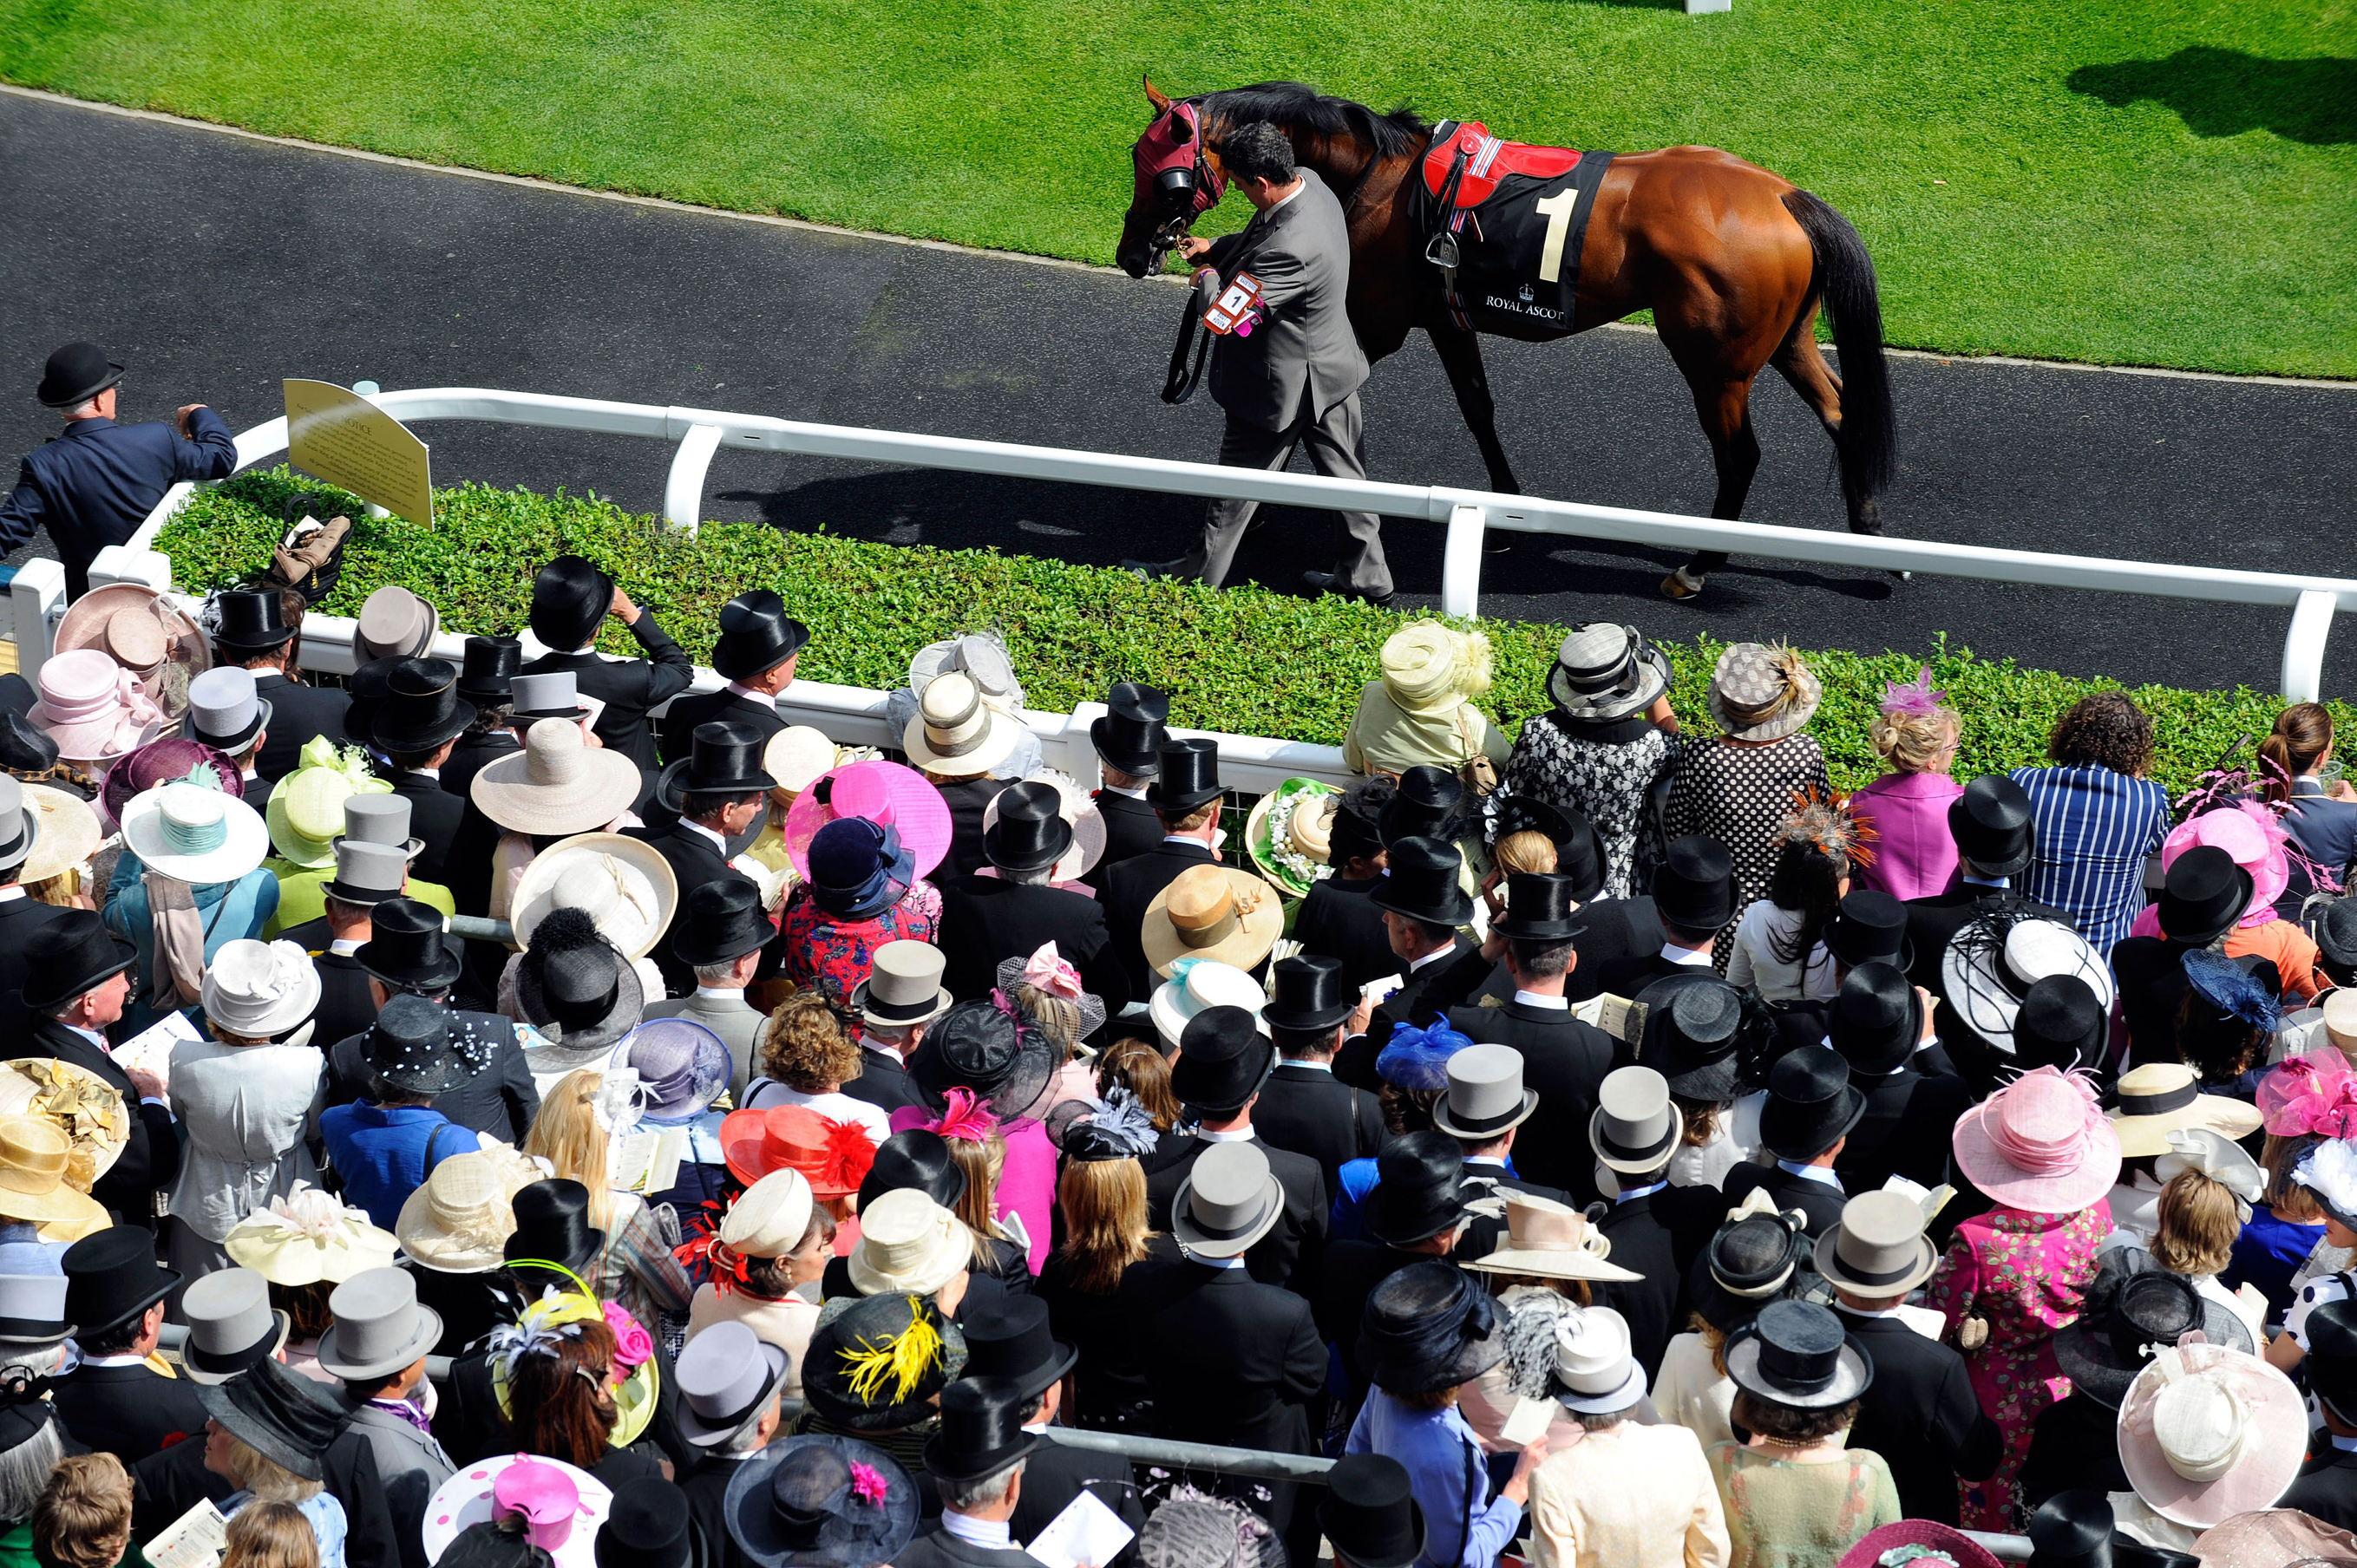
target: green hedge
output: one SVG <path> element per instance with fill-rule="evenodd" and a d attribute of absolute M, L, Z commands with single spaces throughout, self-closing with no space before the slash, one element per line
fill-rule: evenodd
<path fill-rule="evenodd" d="M 437 604 L 452 625 L 479 631 L 522 626 L 533 572 L 550 556 L 570 550 L 601 563 L 699 660 L 708 651 L 716 611 L 733 595 L 761 585 L 775 589 L 814 630 L 800 672 L 814 679 L 886 690 L 905 682 L 908 656 L 926 641 L 987 628 L 1006 638 L 1033 707 L 1065 712 L 1124 678 L 1168 690 L 1176 722 L 1206 728 L 1339 745 L 1385 636 L 1410 616 L 1352 604 L 1139 580 L 1125 573 L 999 553 L 895 547 L 753 525 L 706 525 L 693 542 L 600 499 L 468 485 L 438 492 L 436 527 L 363 518 L 356 499 L 340 501 L 359 521 L 341 580 L 324 609 L 350 616 L 374 586 L 399 581 Z M 1835 785 L 1854 789 L 1881 771 L 1867 736 L 1887 680 L 1909 680 L 1925 663 L 1965 720 L 1960 777 L 2040 761 L 2052 720 L 2079 696 L 2111 684 L 1976 658 L 1934 632 L 1921 650 L 1869 655 L 1831 650 L 1808 654 L 1826 690 L 1813 729 L 1825 747 Z M 201 590 L 245 580 L 269 558 L 284 499 L 308 484 L 285 467 L 248 473 L 195 495 L 159 537 L 184 589 Z M 2203 693 L 2146 686 L 2134 693 L 2159 720 L 2161 779 L 2180 792 L 2240 737 L 2266 735 L 2280 700 L 2245 688 Z M 1548 705 L 1543 683 L 1564 628 L 1483 619 L 1496 653 L 1497 683 L 1480 705 L 1509 726 Z M 1718 643 L 1666 643 L 1677 674 L 1673 703 L 1686 725 L 1709 730 L 1703 699 Z M 610 621 L 602 641 L 618 652 L 633 646 Z M 2357 714 L 2335 704 L 2336 724 L 2357 724 Z"/>

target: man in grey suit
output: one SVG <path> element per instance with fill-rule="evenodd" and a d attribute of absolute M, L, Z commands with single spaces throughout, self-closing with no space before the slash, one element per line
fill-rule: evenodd
<path fill-rule="evenodd" d="M 1261 284 L 1260 319 L 1248 335 L 1232 333 L 1216 339 L 1210 369 L 1210 391 L 1227 416 L 1219 458 L 1223 465 L 1280 470 L 1304 444 L 1318 474 L 1359 480 L 1366 478 L 1359 390 L 1369 368 L 1346 312 L 1351 255 L 1346 220 L 1339 199 L 1314 171 L 1296 167 L 1290 145 L 1273 124 L 1254 122 L 1231 133 L 1217 151 L 1229 177 L 1258 211 L 1240 233 L 1208 242 L 1190 236 L 1178 242 L 1182 255 L 1229 282 L 1246 272 Z M 1347 539 L 1334 572 L 1305 572 L 1303 584 L 1313 592 L 1344 592 L 1381 605 L 1392 598 L 1393 583 L 1380 542 L 1380 519 L 1369 512 L 1341 513 Z M 1202 544 L 1184 557 L 1167 563 L 1124 563 L 1146 575 L 1194 578 L 1216 586 L 1223 583 L 1259 502 L 1219 499 L 1208 504 Z"/>
<path fill-rule="evenodd" d="M 740 876 L 689 888 L 670 937 L 674 955 L 695 972 L 696 989 L 691 995 L 646 1006 L 643 1017 L 682 1016 L 706 1026 L 721 1037 L 731 1054 L 731 1092 L 740 1103 L 751 1079 L 761 1071 L 756 1050 L 767 1017 L 744 999 L 766 944 L 776 933 L 761 909 L 759 889 Z"/>
<path fill-rule="evenodd" d="M 320 1368 L 340 1379 L 353 1410 L 350 1429 L 363 1439 L 373 1453 L 385 1502 L 395 1524 L 402 1568 L 426 1568 L 421 1531 L 427 1502 L 455 1467 L 411 1397 L 425 1380 L 426 1357 L 443 1332 L 439 1316 L 417 1303 L 413 1274 L 391 1267 L 360 1272 L 335 1288 L 328 1302 L 334 1322 L 317 1346 Z"/>

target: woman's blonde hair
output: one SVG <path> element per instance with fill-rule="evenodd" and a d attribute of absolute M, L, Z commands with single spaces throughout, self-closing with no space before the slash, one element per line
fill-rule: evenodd
<path fill-rule="evenodd" d="M 589 1193 L 589 1222 L 599 1229 L 609 1229 L 612 1217 L 609 1163 L 610 1134 L 597 1118 L 596 1106 L 602 1086 L 602 1073 L 584 1068 L 565 1075 L 544 1099 L 522 1144 L 522 1153 L 548 1160 L 555 1176 L 578 1181 Z"/>
<path fill-rule="evenodd" d="M 996 1194 L 1006 1155 L 1006 1139 L 995 1130 L 984 1141 L 961 1137 L 943 1140 L 951 1156 L 966 1178 L 966 1187 L 954 1209 L 958 1218 L 980 1242 L 1005 1238 L 1006 1234 L 997 1225 Z M 984 1272 L 996 1273 L 996 1249 L 977 1245 L 974 1254 Z"/>
<path fill-rule="evenodd" d="M 1077 1001 L 1046 992 L 1019 981 L 1009 994 L 1017 1006 L 1059 1049 L 1058 1067 L 1072 1059 L 1081 1038 L 1082 1016 Z"/>
<path fill-rule="evenodd" d="M 1921 712 L 1878 712 L 1869 730 L 1869 741 L 1884 762 L 1901 773 L 1930 772 L 1957 743 L 1961 734 L 1961 715 L 1944 705 Z"/>
<path fill-rule="evenodd" d="M 1499 839 L 1492 850 L 1492 864 L 1500 873 L 1548 874 L 1557 869 L 1557 847 L 1544 832 L 1526 830 L 1508 834 Z"/>
<path fill-rule="evenodd" d="M 764 1030 L 760 1046 L 761 1069 L 772 1079 L 801 1093 L 814 1094 L 831 1090 L 861 1075 L 861 1047 L 848 1037 L 829 1001 L 816 991 L 802 991 L 790 996 L 775 1009 Z"/>
<path fill-rule="evenodd" d="M 227 1526 L 227 1551 L 220 1568 L 319 1568 L 319 1548 L 316 1531 L 308 1518 L 294 1506 L 281 1501 L 257 1501 L 239 1510 Z"/>
<path fill-rule="evenodd" d="M 1140 1164 L 1135 1159 L 1071 1160 L 1059 1179 L 1056 1197 L 1064 1219 L 1066 1240 L 1056 1251 L 1071 1271 L 1071 1287 L 1084 1294 L 1111 1296 L 1117 1289 L 1125 1268 L 1146 1258 L 1153 1232 L 1149 1228 L 1146 1182 Z"/>
<path fill-rule="evenodd" d="M 2185 1170 L 2171 1179 L 2163 1188 L 2158 1203 L 2158 1226 L 2150 1250 L 2154 1260 L 2164 1271 L 2196 1278 L 2221 1273 L 2228 1264 L 2242 1225 L 2239 1203 L 2231 1190 L 2199 1170 Z"/>
<path fill-rule="evenodd" d="M 61 908 L 77 908 L 85 875 L 80 866 L 70 867 L 55 875 L 27 885 L 26 891 L 34 901 L 48 906 Z"/>
<path fill-rule="evenodd" d="M 239 1488 L 252 1493 L 260 1501 L 294 1504 L 306 1501 L 322 1490 L 322 1482 L 301 1477 L 231 1434 L 226 1463 L 230 1477 Z"/>

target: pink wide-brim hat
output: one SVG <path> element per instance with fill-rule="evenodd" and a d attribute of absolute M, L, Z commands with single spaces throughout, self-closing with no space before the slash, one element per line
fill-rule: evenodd
<path fill-rule="evenodd" d="M 1904 1568 L 1910 1563 L 1926 1559 L 1956 1568 L 1999 1568 L 2000 1561 L 1984 1546 L 1954 1527 L 1919 1519 L 1908 1519 L 1877 1528 L 1854 1543 L 1839 1559 L 1835 1568 Z"/>
<path fill-rule="evenodd" d="M 2244 928 L 2262 924 L 2276 918 L 2274 905 L 2288 885 L 2287 835 L 2272 812 L 2255 803 L 2207 811 L 2174 828 L 2166 837 L 2160 853 L 2165 872 L 2185 850 L 2202 845 L 2220 847 L 2254 879 L 2254 894 L 2238 923 Z"/>
<path fill-rule="evenodd" d="M 2175 1348 L 2156 1353 L 2153 1362 L 2140 1371 L 2122 1400 L 2115 1432 L 2122 1466 L 2138 1498 L 2165 1519 L 2199 1530 L 2246 1511 L 2272 1507 L 2297 1477 L 2304 1461 L 2308 1432 L 2304 1399 L 2287 1375 L 2253 1353 L 2207 1344 L 2196 1331 Z M 2215 1378 L 2232 1391 L 2243 1426 L 2239 1450 L 2222 1473 L 2209 1480 L 2188 1477 L 2170 1463 L 2162 1435 L 2156 1428 L 2156 1403 L 2169 1382 L 2173 1359 L 2180 1375 Z"/>
<path fill-rule="evenodd" d="M 821 828 L 840 818 L 859 817 L 896 828 L 920 877 L 927 876 L 945 860 L 953 832 L 948 802 L 930 781 L 911 768 L 883 759 L 852 763 L 827 772 L 796 798 L 780 830 L 791 862 L 802 881 L 809 881 L 809 845 Z"/>
<path fill-rule="evenodd" d="M 137 678 L 102 650 L 92 647 L 54 656 L 41 664 L 38 700 L 27 713 L 27 721 L 49 734 L 63 757 L 77 761 L 107 762 L 130 752 L 159 734 L 163 715 L 140 689 Z"/>
<path fill-rule="evenodd" d="M 2083 1210 L 2105 1196 L 2117 1180 L 2123 1158 L 2116 1131 L 2102 1113 L 2092 1081 L 2081 1073 L 2066 1074 L 2050 1066 L 2042 1066 L 2020 1077 L 1967 1112 L 1955 1126 L 1953 1144 L 1956 1165 L 1974 1185 L 1999 1204 L 2034 1213 L 2068 1214 Z"/>

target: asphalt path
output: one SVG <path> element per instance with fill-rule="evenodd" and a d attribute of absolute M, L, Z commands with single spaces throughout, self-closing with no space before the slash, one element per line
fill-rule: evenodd
<path fill-rule="evenodd" d="M 90 337 L 127 364 L 125 417 L 163 417 L 182 402 L 207 401 L 240 429 L 281 413 L 280 378 L 508 388 L 1203 460 L 1216 452 L 1220 417 L 1207 397 L 1173 411 L 1156 397 L 1180 296 L 1113 274 L 818 231 L 436 173 L 0 92 L 0 455 L 30 449 L 56 429 L 29 394 L 40 360 L 58 342 Z M 2357 390 L 1903 357 L 1893 362 L 1903 457 L 1883 513 L 1905 536 L 2264 570 L 2347 572 L 2350 505 L 2357 491 Z M 1655 593 L 1673 553 L 1606 542 L 1524 541 L 1487 564 L 1484 613 L 1557 621 L 1621 618 L 1659 634 L 1789 639 L 1805 647 L 1926 650 L 1933 638 L 2072 673 L 2196 685 L 2275 684 L 2287 612 L 1812 567 L 1738 559 L 1695 605 L 1672 606 Z M 984 546 L 1094 564 L 1180 553 L 1200 507 L 1178 498 L 723 450 L 709 473 L 705 516 L 917 545 Z M 1504 441 L 1532 494 L 1679 512 L 1706 512 L 1713 475 L 1684 385 L 1650 334 L 1602 330 L 1552 346 L 1489 341 Z M 668 443 L 441 423 L 425 427 L 436 478 L 595 491 L 636 510 L 660 510 Z M 1487 480 L 1436 359 L 1420 338 L 1373 371 L 1365 419 L 1376 478 L 1481 488 Z M 1840 529 L 1828 445 L 1792 392 L 1770 374 L 1755 389 L 1763 461 L 1746 515 L 1758 521 Z M 1290 591 L 1303 567 L 1329 564 L 1329 521 L 1276 510 L 1246 544 L 1239 567 L 1255 580 Z M 1440 528 L 1394 521 L 1385 541 L 1405 596 L 1429 604 L 1439 585 Z M 2357 632 L 2341 632 L 2326 663 L 2330 691 L 2357 676 Z M 1109 227 L 1125 193 L 1107 190 Z"/>

